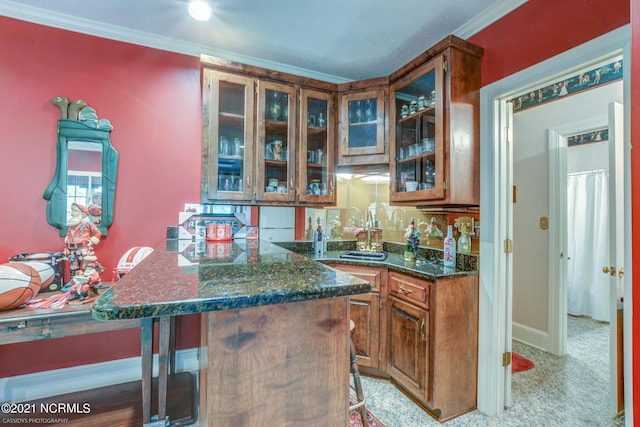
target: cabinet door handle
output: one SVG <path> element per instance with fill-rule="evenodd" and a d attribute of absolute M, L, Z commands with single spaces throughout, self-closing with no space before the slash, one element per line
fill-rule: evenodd
<path fill-rule="evenodd" d="M 399 288 L 403 293 L 408 294 L 413 292 L 412 290 L 404 288 L 405 287 L 401 286 Z"/>
<path fill-rule="evenodd" d="M 423 318 L 421 323 L 420 330 L 421 339 L 426 340 L 426 337 L 424 331 L 425 321 Z"/>

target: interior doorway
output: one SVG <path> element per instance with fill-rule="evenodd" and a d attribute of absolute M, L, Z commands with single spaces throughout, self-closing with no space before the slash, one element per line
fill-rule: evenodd
<path fill-rule="evenodd" d="M 515 139 L 510 122 L 513 116 L 509 114 L 510 97 L 537 81 L 542 82 L 588 63 L 595 57 L 601 57 L 615 50 L 628 49 L 629 27 L 624 27 L 528 69 L 485 87 L 481 91 L 481 209 L 483 216 L 495 219 L 482 232 L 480 245 L 482 253 L 490 255 L 480 258 L 480 332 L 478 409 L 489 415 L 498 414 L 511 405 L 510 396 L 511 376 L 509 367 L 495 362 L 501 359 L 501 353 L 510 351 L 513 284 L 512 279 L 514 257 L 511 248 L 513 236 L 512 186 L 513 178 L 513 148 L 511 144 Z M 534 332 L 540 340 L 546 339 L 539 331 L 555 329 L 546 324 Z M 630 333 L 630 319 L 625 318 L 625 336 Z M 630 294 L 630 281 L 625 278 L 625 295 Z M 624 394 L 629 408 L 632 397 L 629 392 Z M 558 294 L 549 292 L 549 298 L 558 298 Z M 632 414 L 627 412 L 626 421 L 632 421 Z M 630 353 L 625 353 L 625 357 L 630 361 Z M 626 372 L 625 378 L 630 378 L 630 372 Z"/>

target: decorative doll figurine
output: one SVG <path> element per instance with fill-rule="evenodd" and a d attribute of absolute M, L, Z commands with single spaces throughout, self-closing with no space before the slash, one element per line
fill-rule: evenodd
<path fill-rule="evenodd" d="M 431 238 L 434 237 L 443 237 L 443 233 L 442 232 L 438 227 L 436 223 L 436 219 L 432 217 L 426 231 L 427 236 Z"/>
<path fill-rule="evenodd" d="M 88 263 L 85 267 L 84 272 L 77 270 L 72 280 L 72 284 L 70 289 L 71 295 L 69 300 L 73 300 L 78 299 L 82 301 L 93 296 L 97 295 L 99 287 L 101 287 L 100 274 L 96 269 L 95 263 Z"/>
<path fill-rule="evenodd" d="M 78 270 L 82 275 L 88 263 L 94 263 L 94 267 L 99 273 L 105 269 L 97 262 L 97 258 L 94 253 L 93 246 L 100 242 L 102 235 L 99 229 L 90 221 L 88 209 L 82 205 L 75 203 L 71 207 L 71 215 L 67 222 L 69 228 L 64 240 L 66 245 L 64 251 L 64 255 L 69 261 L 71 273 L 74 278 Z"/>
<path fill-rule="evenodd" d="M 415 222 L 414 218 L 411 218 L 411 222 L 407 228 L 404 236 L 407 242 L 405 247 L 405 251 L 404 255 L 405 259 L 410 260 L 414 260 L 417 258 L 417 254 L 419 243 L 419 238 L 421 237 L 421 233 L 416 229 Z"/>

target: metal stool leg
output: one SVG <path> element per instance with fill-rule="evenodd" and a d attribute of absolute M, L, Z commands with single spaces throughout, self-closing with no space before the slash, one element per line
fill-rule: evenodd
<path fill-rule="evenodd" d="M 357 402 L 353 405 L 350 405 L 350 410 L 357 409 L 359 408 L 363 427 L 368 427 L 367 411 L 366 411 L 364 394 L 362 388 L 361 380 L 354 347 L 352 339 L 350 342 L 350 350 L 351 364 L 350 371 L 353 378 L 356 397 Z"/>

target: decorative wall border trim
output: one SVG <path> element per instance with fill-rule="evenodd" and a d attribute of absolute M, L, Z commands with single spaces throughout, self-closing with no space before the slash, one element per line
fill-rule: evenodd
<path fill-rule="evenodd" d="M 602 128 L 590 132 L 574 135 L 567 137 L 567 146 L 570 147 L 578 146 L 591 143 L 603 142 L 608 141 L 608 128 Z"/>
<path fill-rule="evenodd" d="M 623 79 L 623 61 L 621 57 L 604 64 L 580 72 L 547 85 L 528 91 L 528 92 L 512 98 L 508 101 L 513 104 L 513 109 L 514 113 L 522 111 L 576 94 L 591 89 Z"/>

